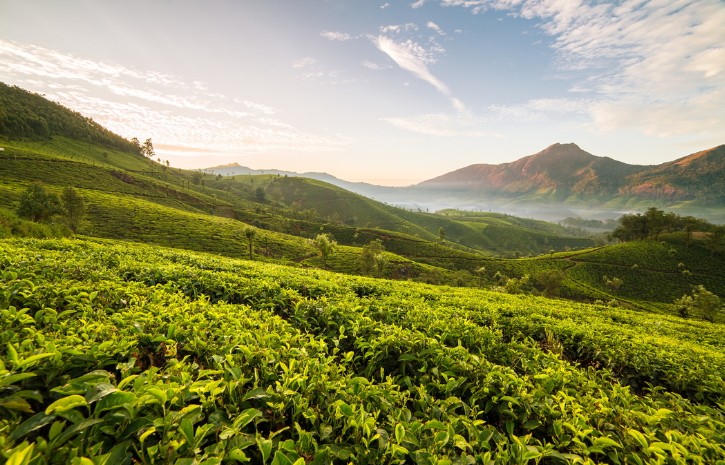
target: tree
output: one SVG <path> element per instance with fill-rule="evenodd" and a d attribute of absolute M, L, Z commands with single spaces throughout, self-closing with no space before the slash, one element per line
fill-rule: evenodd
<path fill-rule="evenodd" d="M 191 173 L 191 180 L 192 184 L 197 185 L 199 185 L 203 177 L 203 174 L 199 171 L 195 171 Z"/>
<path fill-rule="evenodd" d="M 249 256 L 250 260 L 253 260 L 253 248 L 254 238 L 257 233 L 257 228 L 250 226 L 246 226 L 243 230 L 243 235 L 247 238 L 249 250 Z"/>
<path fill-rule="evenodd" d="M 564 273 L 559 270 L 549 270 L 545 271 L 542 271 L 537 274 L 535 278 L 538 283 L 544 287 L 544 292 L 547 297 L 552 297 L 558 295 L 560 287 L 565 278 Z"/>
<path fill-rule="evenodd" d="M 714 255 L 714 253 L 722 251 L 723 247 L 723 239 L 725 236 L 725 226 L 713 226 L 710 230 L 708 235 L 706 236 L 705 241 L 706 246 L 711 252 L 711 259 Z"/>
<path fill-rule="evenodd" d="M 720 300 L 716 295 L 709 291 L 704 286 L 700 285 L 694 287 L 692 296 L 685 295 L 674 303 L 675 309 L 679 312 L 681 316 L 685 317 L 690 315 L 692 311 L 696 310 L 700 311 L 704 320 L 714 322 L 716 313 L 720 310 L 722 305 Z"/>
<path fill-rule="evenodd" d="M 283 194 L 279 187 L 275 187 L 272 192 L 271 194 L 275 202 L 275 203 L 279 204 L 283 199 Z"/>
<path fill-rule="evenodd" d="M 337 243 L 329 238 L 326 234 L 318 234 L 316 238 L 312 242 L 313 247 L 317 249 L 319 253 L 322 258 L 323 264 L 323 269 L 326 269 L 326 262 L 330 255 L 333 253 Z"/>
<path fill-rule="evenodd" d="M 703 220 L 690 216 L 682 217 L 683 227 L 686 233 L 687 241 L 687 247 L 689 248 L 691 237 L 694 230 L 700 228 L 704 224 Z"/>
<path fill-rule="evenodd" d="M 483 288 L 483 278 L 485 274 L 486 270 L 487 269 L 483 266 L 475 270 L 476 275 L 478 276 L 479 282 L 479 288 Z"/>
<path fill-rule="evenodd" d="M 64 188 L 61 198 L 66 217 L 69 225 L 74 232 L 76 232 L 79 225 L 82 220 L 85 213 L 85 206 L 83 198 L 73 187 L 68 186 Z"/>
<path fill-rule="evenodd" d="M 445 242 L 446 232 L 444 228 L 442 227 L 440 227 L 438 232 L 440 244 Z"/>
<path fill-rule="evenodd" d="M 258 202 L 264 202 L 265 198 L 265 194 L 264 189 L 260 186 L 261 187 L 257 187 L 255 191 L 255 196 Z"/>
<path fill-rule="evenodd" d="M 152 158 L 155 154 L 151 138 L 148 138 L 141 146 L 142 153 L 148 158 Z"/>
<path fill-rule="evenodd" d="M 616 293 L 623 283 L 621 279 L 615 277 L 610 280 L 605 275 L 604 278 L 605 283 L 612 293 Z"/>
<path fill-rule="evenodd" d="M 647 234 L 651 237 L 656 241 L 659 235 L 662 231 L 664 226 L 665 218 L 664 210 L 659 210 L 655 207 L 651 207 L 646 211 L 644 216 Z"/>
<path fill-rule="evenodd" d="M 384 250 L 384 247 L 379 240 L 372 240 L 369 244 L 362 247 L 362 252 L 358 260 L 361 269 L 365 275 L 369 275 L 379 267 L 377 265 Z"/>
<path fill-rule="evenodd" d="M 48 220 L 54 215 L 63 213 L 62 203 L 58 195 L 47 191 L 46 187 L 39 181 L 28 186 L 26 190 L 20 195 L 19 204 L 15 212 L 21 217 L 27 218 L 35 222 L 39 222 Z"/>

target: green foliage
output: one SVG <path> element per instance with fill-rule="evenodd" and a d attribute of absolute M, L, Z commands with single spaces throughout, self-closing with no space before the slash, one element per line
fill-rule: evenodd
<path fill-rule="evenodd" d="M 57 194 L 48 191 L 44 184 L 36 182 L 29 185 L 26 189 L 20 196 L 16 212 L 20 217 L 27 218 L 34 222 L 38 222 L 47 221 L 54 216 L 63 212 L 63 208 L 61 200 Z"/>
<path fill-rule="evenodd" d="M 190 175 L 190 179 L 192 184 L 196 186 L 200 185 L 201 181 L 202 181 L 203 175 L 200 171 L 192 171 Z"/>
<path fill-rule="evenodd" d="M 132 463 L 218 463 L 223 460 L 257 463 L 528 463 L 571 460 L 586 463 L 678 463 L 716 463 L 725 459 L 723 400 L 725 396 L 724 327 L 658 315 L 537 298 L 346 276 L 317 270 L 303 270 L 133 244 L 80 240 L 0 241 L 0 454 L 10 463 Z"/>
<path fill-rule="evenodd" d="M 546 271 L 542 271 L 536 274 L 535 279 L 544 289 L 545 296 L 552 297 L 558 295 L 561 285 L 566 277 L 562 271 L 556 270 L 548 270 Z"/>
<path fill-rule="evenodd" d="M 314 248 L 316 248 L 319 254 L 322 259 L 322 265 L 323 269 L 327 269 L 327 260 L 333 253 L 337 247 L 337 243 L 333 240 L 326 234 L 318 234 L 316 238 L 311 241 Z"/>
<path fill-rule="evenodd" d="M 82 196 L 72 187 L 68 186 L 63 189 L 61 196 L 61 199 L 66 218 L 69 225 L 74 232 L 76 232 L 85 214 L 85 203 Z"/>
<path fill-rule="evenodd" d="M 709 291 L 702 285 L 699 285 L 694 288 L 691 296 L 685 295 L 674 303 L 674 308 L 682 317 L 688 317 L 696 312 L 700 314 L 704 320 L 713 322 L 716 314 L 722 311 L 722 305 L 720 300 L 716 295 Z"/>

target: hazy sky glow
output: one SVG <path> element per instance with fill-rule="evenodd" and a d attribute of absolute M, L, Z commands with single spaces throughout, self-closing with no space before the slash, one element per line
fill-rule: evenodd
<path fill-rule="evenodd" d="M 8 0 L 0 3 L 0 81 L 37 92 L 95 119 L 123 137 L 153 138 L 158 155 L 185 169 L 235 162 L 258 169 L 269 168 L 303 171 L 325 171 L 344 179 L 390 185 L 412 184 L 473 163 L 501 163 L 535 153 L 556 142 L 574 142 L 591 153 L 639 164 L 661 163 L 725 142 L 725 3 L 720 0 L 595 1 L 577 0 L 437 0 L 369 2 L 357 0 L 259 1 L 62 1 Z"/>

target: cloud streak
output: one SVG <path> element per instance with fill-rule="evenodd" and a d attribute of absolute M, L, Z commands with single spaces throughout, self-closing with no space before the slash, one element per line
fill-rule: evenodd
<path fill-rule="evenodd" d="M 429 71 L 427 64 L 436 62 L 425 49 L 418 44 L 410 40 L 400 43 L 382 35 L 373 40 L 378 49 L 387 54 L 401 68 L 412 73 L 412 74 L 434 86 L 437 90 L 450 99 L 454 107 L 460 111 L 465 111 L 465 106 L 457 99 L 452 97 L 449 88 Z"/>

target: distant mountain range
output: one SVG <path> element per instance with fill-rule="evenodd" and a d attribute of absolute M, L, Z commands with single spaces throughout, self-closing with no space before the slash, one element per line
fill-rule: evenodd
<path fill-rule="evenodd" d="M 536 154 L 524 157 L 511 163 L 471 165 L 403 189 L 344 181 L 325 173 L 299 173 L 276 170 L 254 170 L 236 164 L 212 167 L 206 170 L 221 174 L 275 174 L 304 177 L 320 180 L 357 193 L 396 205 L 436 209 L 452 207 L 501 211 L 542 219 L 552 219 L 575 215 L 592 217 L 603 216 L 614 217 L 629 211 L 642 211 L 651 206 L 689 214 L 698 214 L 720 222 L 725 221 L 725 145 L 692 154 L 671 162 L 648 166 L 627 164 L 608 157 L 599 157 L 585 151 L 573 143 L 561 144 L 557 143 Z"/>

